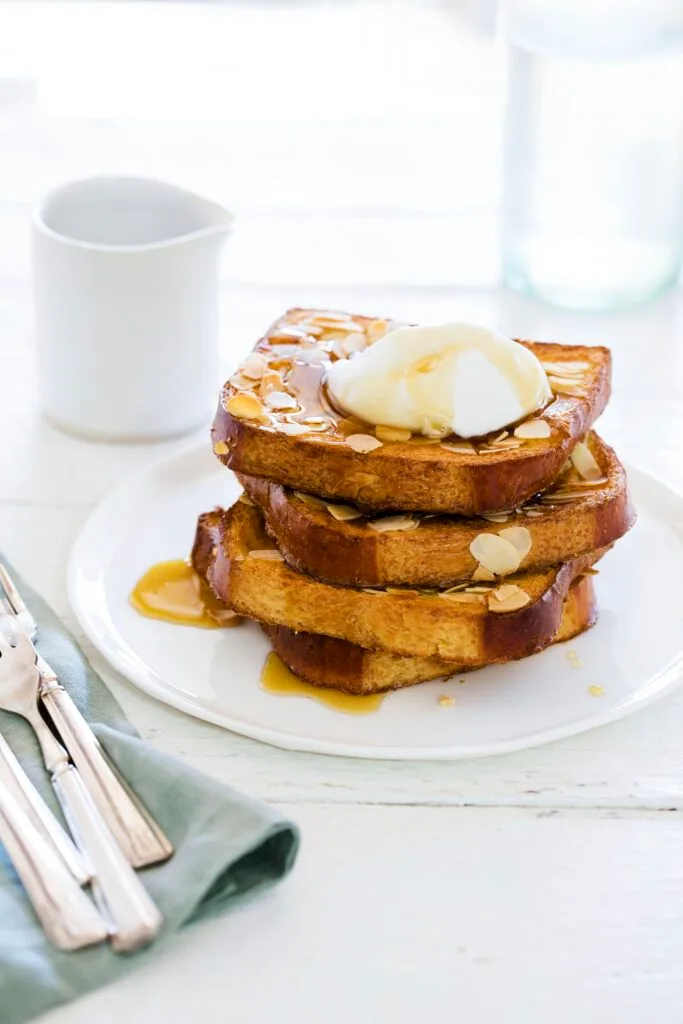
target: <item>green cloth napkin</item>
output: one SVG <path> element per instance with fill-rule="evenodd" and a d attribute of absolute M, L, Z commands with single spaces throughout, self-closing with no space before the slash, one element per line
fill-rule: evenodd
<path fill-rule="evenodd" d="M 177 929 L 226 910 L 238 898 L 278 881 L 293 867 L 299 841 L 297 828 L 268 807 L 215 782 L 177 760 L 156 751 L 140 740 L 102 680 L 96 675 L 51 609 L 9 568 L 39 625 L 38 647 L 93 727 L 106 751 L 172 841 L 177 852 L 166 864 L 144 870 L 141 877 L 163 913 L 165 925 L 153 948 L 167 941 Z M 107 944 L 72 953 L 59 952 L 47 943 L 9 860 L 0 845 L 0 1024 L 17 1024 L 97 988 L 133 969 L 147 951 L 125 956 L 114 954 Z M 30 726 L 17 717 L 0 711 L 0 730 L 51 807 L 59 814 Z"/>

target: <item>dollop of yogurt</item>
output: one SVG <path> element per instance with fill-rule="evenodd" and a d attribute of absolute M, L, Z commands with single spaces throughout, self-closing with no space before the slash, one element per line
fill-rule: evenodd
<path fill-rule="evenodd" d="M 480 436 L 505 428 L 542 408 L 552 396 L 543 366 L 532 352 L 514 340 L 490 329 L 465 322 L 456 322 L 447 325 L 397 328 L 351 359 L 342 359 L 331 365 L 327 375 L 327 385 L 331 398 L 341 410 L 375 426 L 382 425 L 405 429 L 428 436 L 458 435 L 463 438 Z"/>

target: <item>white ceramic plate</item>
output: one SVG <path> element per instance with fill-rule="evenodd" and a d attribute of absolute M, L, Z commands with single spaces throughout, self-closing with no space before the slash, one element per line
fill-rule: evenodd
<path fill-rule="evenodd" d="M 353 716 L 329 709 L 305 697 L 272 695 L 260 690 L 259 677 L 269 646 L 259 629 L 250 623 L 236 629 L 212 631 L 176 626 L 140 617 L 128 603 L 129 592 L 140 575 L 156 561 L 185 556 L 191 546 L 197 514 L 219 504 L 229 504 L 238 492 L 238 484 L 203 443 L 183 450 L 124 482 L 94 511 L 76 542 L 69 564 L 69 597 L 85 633 L 111 664 L 145 692 L 183 711 L 242 734 L 285 748 L 357 757 L 397 759 L 450 759 L 483 756 L 530 747 L 586 730 L 632 713 L 674 689 L 683 679 L 683 623 L 679 582 L 683 577 L 683 499 L 642 471 L 630 470 L 630 480 L 640 522 L 601 563 L 596 583 L 600 609 L 599 625 L 576 640 L 517 663 L 483 669 L 468 676 L 465 683 L 436 681 L 389 694 L 375 714 Z M 451 709 L 438 706 L 440 693 L 454 694 L 457 703 Z M 566 652 L 576 650 L 584 666 L 576 669 Z M 591 696 L 590 685 L 604 686 L 604 697 Z"/>

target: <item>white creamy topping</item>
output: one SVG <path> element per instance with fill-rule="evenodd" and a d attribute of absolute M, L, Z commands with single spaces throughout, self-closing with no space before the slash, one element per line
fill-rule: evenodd
<path fill-rule="evenodd" d="M 504 428 L 538 410 L 551 398 L 551 392 L 544 369 L 534 354 L 512 339 L 480 326 L 459 322 L 441 326 L 397 328 L 352 358 L 336 361 L 328 370 L 327 383 L 332 400 L 344 411 L 368 423 L 406 429 L 429 436 L 445 436 L 452 433 L 464 438 L 479 436 Z"/>

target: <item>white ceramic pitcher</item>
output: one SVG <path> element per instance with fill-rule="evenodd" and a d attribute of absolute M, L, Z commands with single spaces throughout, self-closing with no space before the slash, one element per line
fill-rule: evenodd
<path fill-rule="evenodd" d="M 37 355 L 43 409 L 48 418 L 60 428 L 97 440 L 124 441 L 159 439 L 187 433 L 208 421 L 218 386 L 218 265 L 221 245 L 231 228 L 232 218 L 221 206 L 162 181 L 128 177 L 101 177 L 66 184 L 48 194 L 33 215 L 32 247 Z"/>

